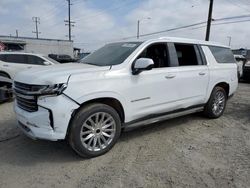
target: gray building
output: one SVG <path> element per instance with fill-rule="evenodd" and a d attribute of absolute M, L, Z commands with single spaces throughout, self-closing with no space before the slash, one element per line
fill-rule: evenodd
<path fill-rule="evenodd" d="M 62 54 L 69 55 L 72 57 L 74 57 L 73 41 L 55 39 L 51 39 L 39 38 L 39 39 L 28 37 L 22 37 L 4 36 L 0 36 L 0 42 L 4 44 L 5 46 L 5 51 L 16 51 L 32 53 L 37 53 L 46 55 L 51 54 Z"/>

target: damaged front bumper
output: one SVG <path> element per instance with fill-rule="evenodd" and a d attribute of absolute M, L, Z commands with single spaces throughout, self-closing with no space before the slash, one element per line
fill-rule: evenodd
<path fill-rule="evenodd" d="M 80 106 L 64 95 L 48 97 L 42 97 L 38 99 L 38 110 L 34 112 L 29 112 L 19 107 L 15 100 L 14 106 L 14 110 L 16 114 L 16 118 L 18 122 L 18 127 L 28 136 L 34 139 L 42 139 L 54 141 L 59 140 L 65 139 L 68 127 L 73 111 Z"/>

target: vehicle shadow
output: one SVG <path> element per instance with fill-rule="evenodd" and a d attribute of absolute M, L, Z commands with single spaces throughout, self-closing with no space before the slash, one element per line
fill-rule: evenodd
<path fill-rule="evenodd" d="M 48 162 L 59 163 L 63 163 L 72 161 L 83 160 L 76 155 L 72 149 L 71 149 L 66 141 L 61 141 L 55 142 L 40 140 L 33 140 L 20 133 L 19 136 L 5 142 L 0 142 L 0 164 L 8 163 L 14 166 L 16 165 L 21 166 L 32 166 L 38 163 Z"/>
<path fill-rule="evenodd" d="M 158 132 L 162 132 L 162 131 L 170 129 L 174 127 L 180 127 L 187 126 L 188 124 L 188 122 L 195 120 L 206 120 L 208 119 L 201 114 L 202 113 L 193 113 L 195 114 L 191 114 L 163 121 L 154 123 L 153 124 L 143 125 L 132 129 L 128 129 L 123 131 L 121 136 L 120 141 L 125 141 L 133 139 L 135 139 L 140 136 L 143 136 L 151 134 Z"/>
<path fill-rule="evenodd" d="M 27 137 L 21 133 L 19 136 L 5 142 L 0 142 L 0 165 L 7 163 L 12 165 L 25 166 L 32 166 L 36 164 L 45 163 L 56 163 L 60 164 L 75 161 L 84 161 L 90 159 L 85 159 L 78 156 L 70 147 L 67 141 L 60 141 L 56 142 L 40 140 L 33 140 Z M 117 144 L 119 148 L 119 142 L 123 142 L 128 140 L 135 139 L 138 137 L 148 135 L 156 132 L 165 130 L 166 131 L 172 127 L 181 126 L 185 126 L 186 123 L 195 119 L 203 119 L 205 118 L 196 114 L 193 114 L 185 116 L 165 121 L 158 123 L 151 124 L 146 126 L 136 128 L 132 130 L 123 131 L 120 138 Z"/>
<path fill-rule="evenodd" d="M 239 83 L 245 83 L 249 84 L 250 82 L 250 80 L 245 80 L 241 79 L 240 78 Z"/>

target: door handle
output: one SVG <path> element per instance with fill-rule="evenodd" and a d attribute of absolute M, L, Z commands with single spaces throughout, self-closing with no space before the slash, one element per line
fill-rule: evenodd
<path fill-rule="evenodd" d="M 26 67 L 29 69 L 33 67 L 31 66 Z"/>
<path fill-rule="evenodd" d="M 204 75 L 207 73 L 203 72 L 199 72 L 199 75 L 203 76 Z"/>
<path fill-rule="evenodd" d="M 9 67 L 10 66 L 6 64 L 2 65 L 5 67 Z"/>
<path fill-rule="evenodd" d="M 168 74 L 170 75 L 166 75 L 165 78 L 167 79 L 171 79 L 177 76 L 174 74 Z"/>

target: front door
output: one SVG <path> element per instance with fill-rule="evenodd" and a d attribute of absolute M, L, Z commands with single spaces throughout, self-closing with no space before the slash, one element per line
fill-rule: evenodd
<path fill-rule="evenodd" d="M 151 45 L 144 50 L 137 58 L 151 58 L 154 62 L 154 68 L 151 70 L 142 72 L 138 75 L 131 76 L 130 84 L 130 89 L 124 91 L 128 97 L 129 95 L 130 113 L 131 111 L 130 117 L 132 120 L 157 115 L 168 111 L 175 110 L 179 105 L 178 101 L 181 95 L 179 92 L 178 94 L 176 78 L 178 73 L 177 67 L 170 67 L 170 60 L 167 45 L 166 43 L 157 43 Z"/>

